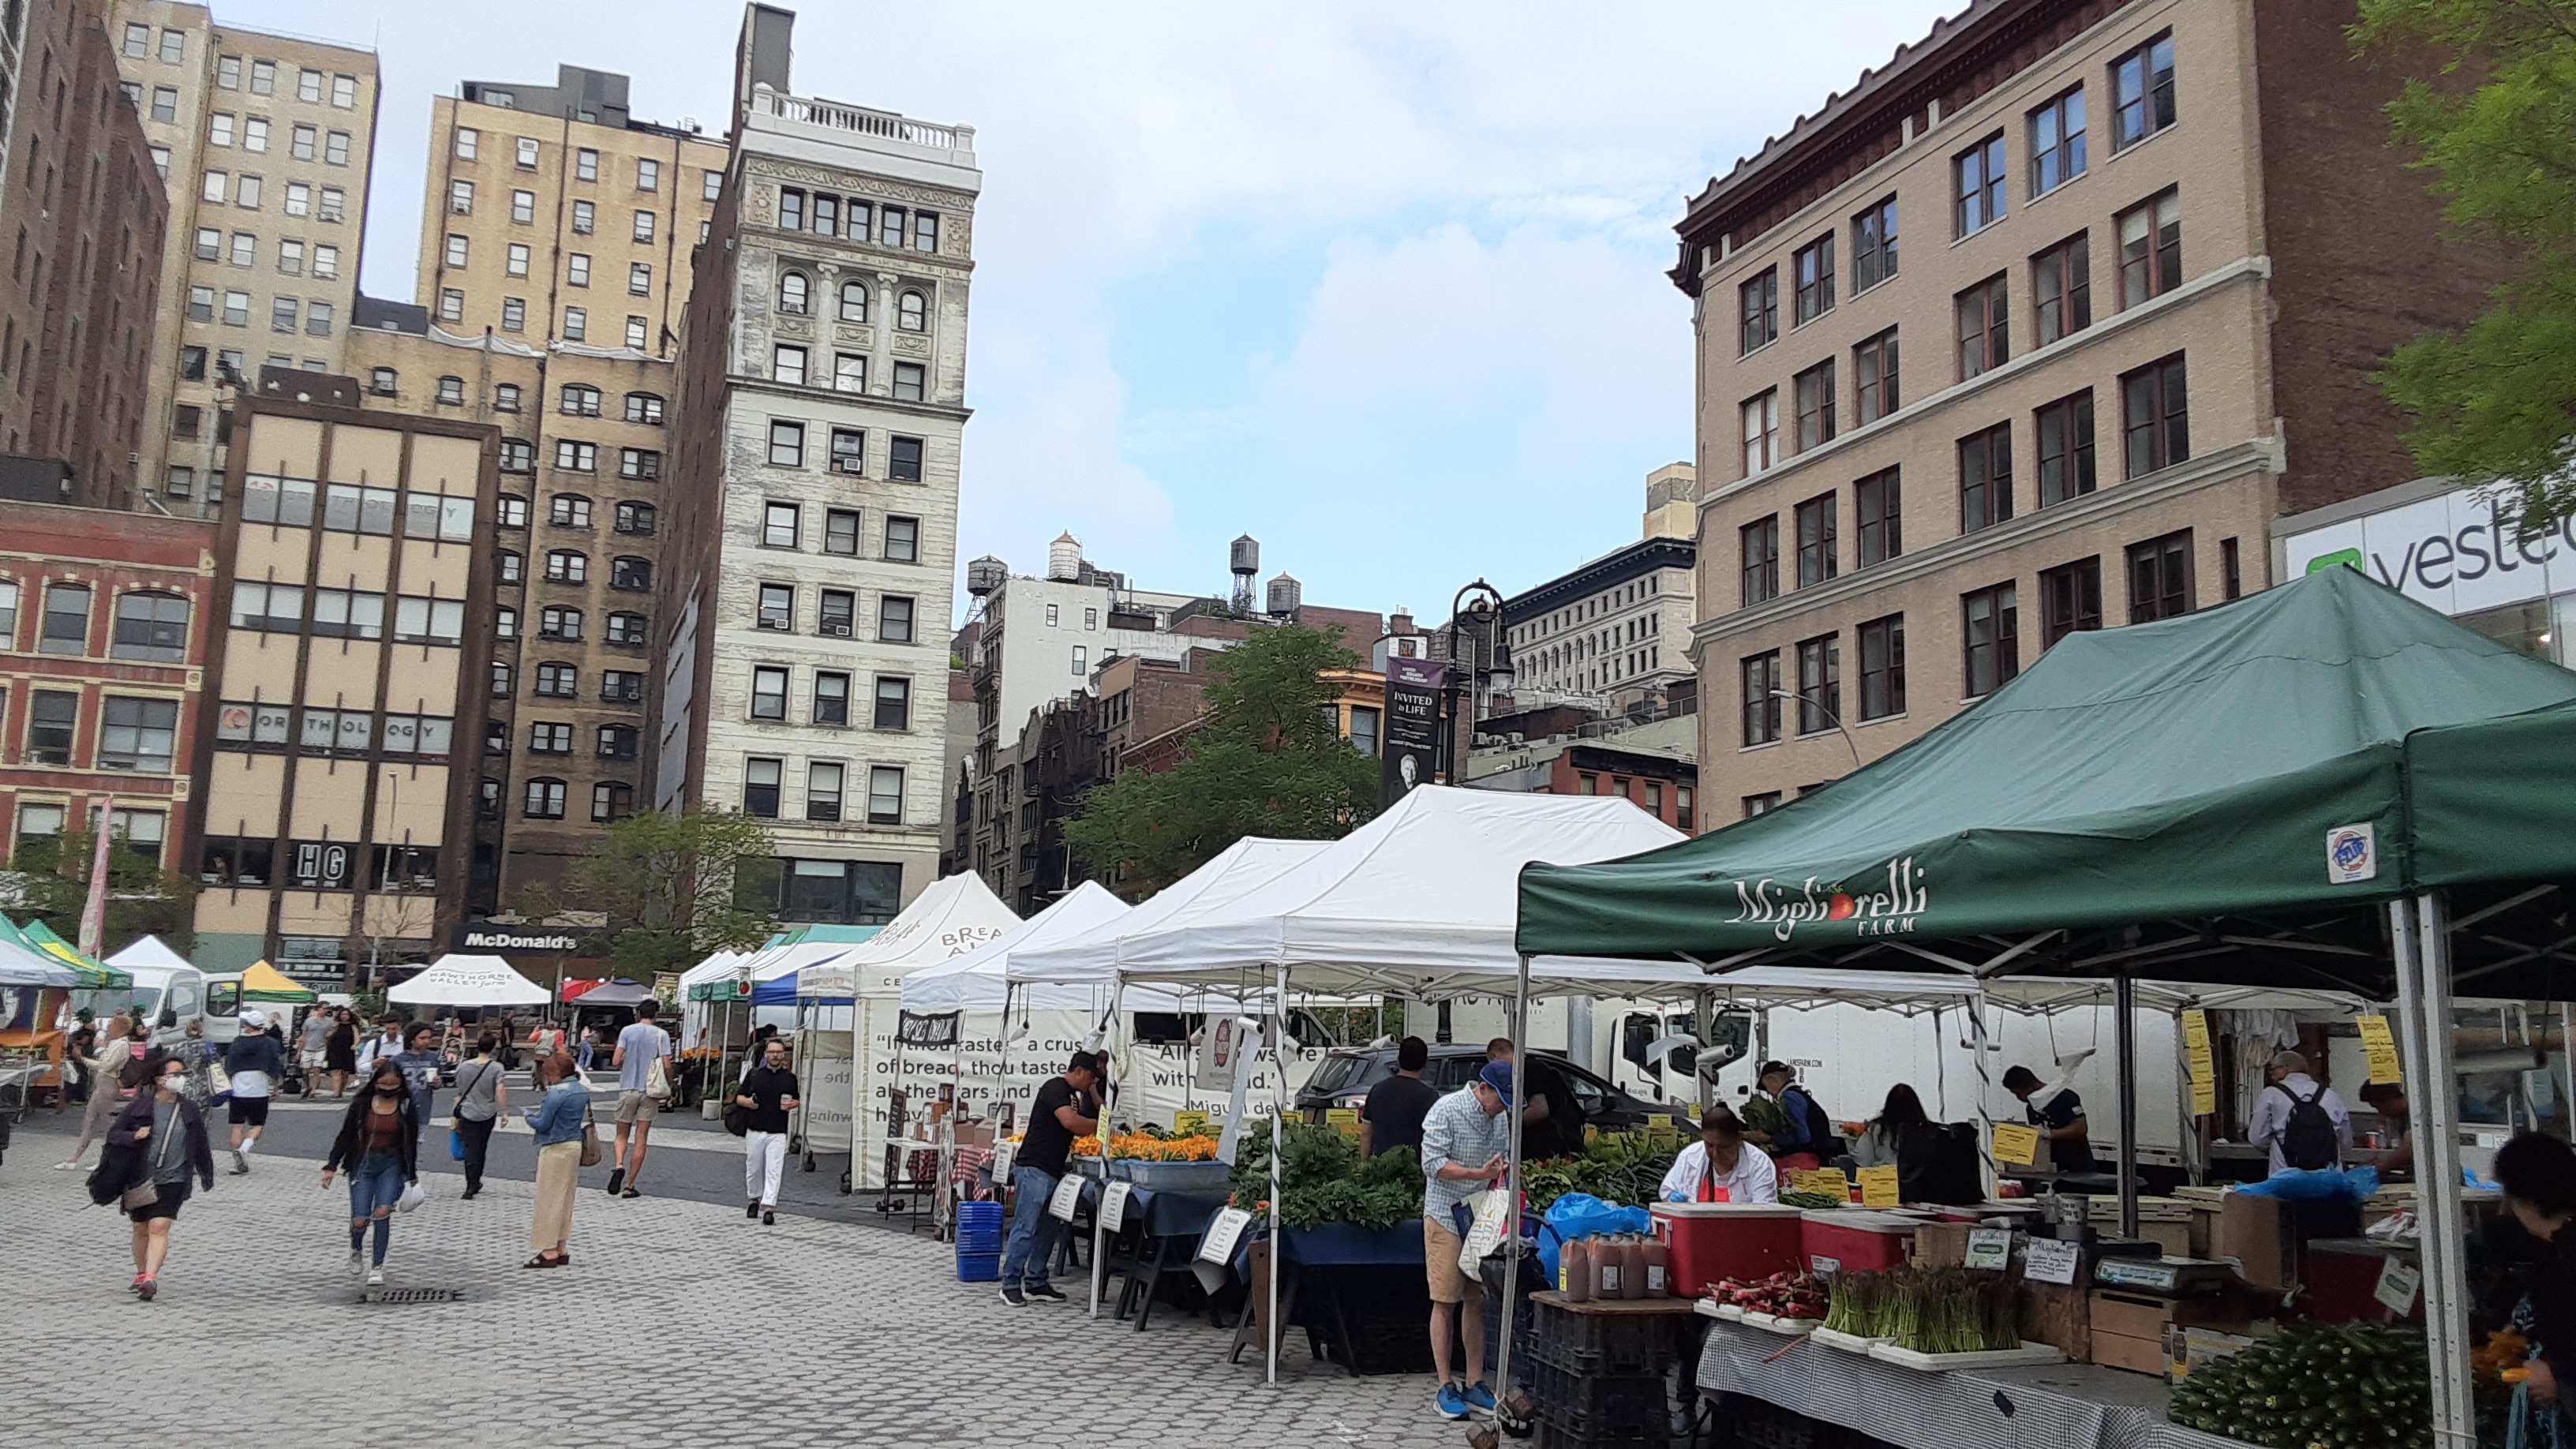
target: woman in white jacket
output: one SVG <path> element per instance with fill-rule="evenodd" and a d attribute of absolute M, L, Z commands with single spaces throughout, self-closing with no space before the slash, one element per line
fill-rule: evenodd
<path fill-rule="evenodd" d="M 1745 1144 L 1742 1123 L 1729 1112 L 1712 1109 L 1703 1116 L 1701 1140 L 1684 1148 L 1661 1183 L 1660 1196 L 1667 1202 L 1773 1203 L 1778 1201 L 1778 1176 L 1770 1156 Z"/>

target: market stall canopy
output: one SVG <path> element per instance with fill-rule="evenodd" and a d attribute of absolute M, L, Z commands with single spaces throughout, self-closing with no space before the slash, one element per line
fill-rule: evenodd
<path fill-rule="evenodd" d="M 23 988 L 29 987 L 77 988 L 83 984 L 83 978 L 66 963 L 14 940 L 0 942 L 0 986 Z"/>
<path fill-rule="evenodd" d="M 1288 968 L 1292 989 L 1326 993 L 1389 992 L 1421 998 L 1509 992 L 1519 969 L 1512 942 L 1515 879 L 1522 865 L 1540 859 L 1574 862 L 1608 859 L 1683 838 L 1625 798 L 1504 793 L 1427 785 L 1416 789 L 1355 831 L 1223 906 L 1126 939 L 1117 966 L 1123 979 L 1241 992 L 1260 989 L 1280 965 Z M 1708 984 L 1689 970 L 1667 962 L 1533 962 L 1542 991 L 1607 996 L 1686 996 Z"/>
<path fill-rule="evenodd" d="M 1187 921 L 1218 912 L 1328 848 L 1334 842 L 1244 837 L 1128 912 L 1065 940 L 1028 945 L 1015 952 L 1006 972 L 1010 984 L 1043 983 L 1096 987 L 1104 991 L 1115 981 L 1127 944 Z"/>
<path fill-rule="evenodd" d="M 243 972 L 240 985 L 240 999 L 246 1003 L 262 1003 L 309 1004 L 318 1000 L 317 993 L 296 983 L 265 960 L 254 963 Z"/>
<path fill-rule="evenodd" d="M 564 983 L 563 1000 L 587 1007 L 632 1007 L 654 997 L 652 990 L 629 979 L 620 978 L 606 981 L 568 981 Z"/>
<path fill-rule="evenodd" d="M 551 992 L 529 980 L 499 956 L 448 953 L 406 981 L 387 991 L 388 1003 L 411 1005 L 495 1006 L 544 1005 L 551 1001 Z"/>
<path fill-rule="evenodd" d="M 1006 1003 L 1008 969 L 1016 954 L 1083 935 L 1128 915 L 1133 909 L 1094 881 L 1085 881 L 1059 900 L 983 946 L 904 976 L 899 989 L 903 1008 L 910 1012 L 1001 1011 Z M 1105 1003 L 1106 994 L 1081 987 L 1050 987 L 1035 993 L 1027 1003 L 1033 1009 L 1087 1010 Z M 1167 1002 L 1139 1006 L 1148 1010 L 1178 1010 L 1178 1006 Z"/>
<path fill-rule="evenodd" d="M 20 942 L 69 966 L 81 980 L 80 989 L 130 991 L 134 983 L 129 969 L 117 964 L 113 957 L 103 962 L 85 955 L 39 919 L 31 919 L 15 931 Z M 148 945 L 158 956 L 140 963 L 155 966 L 173 963 L 184 966 L 188 964 L 152 937 L 146 937 L 117 954 L 122 955 Z"/>
<path fill-rule="evenodd" d="M 901 979 L 912 972 L 987 944 L 1020 922 L 976 873 L 963 872 L 936 881 L 872 938 L 798 972 L 797 1000 L 846 1000 L 861 996 L 895 996 Z"/>
<path fill-rule="evenodd" d="M 685 1001 L 723 1001 L 740 999 L 748 995 L 748 987 L 739 970 L 748 955 L 730 951 L 719 951 L 682 974 L 678 985 Z"/>
<path fill-rule="evenodd" d="M 2021 676 L 1960 715 L 1828 788 L 1682 845 L 1610 863 L 1534 865 L 1521 876 L 1518 944 L 1527 951 L 1690 959 L 1721 971 L 1756 963 L 1920 970 L 1928 963 L 1991 974 L 2149 977 L 2394 997 L 2383 913 L 2369 908 L 2430 884 L 2494 883 L 2576 873 L 2557 792 L 2496 768 L 2508 739 L 2526 746 L 2561 721 L 2576 740 L 2576 673 L 2520 654 L 2343 567 L 2335 567 L 2200 614 L 2065 637 Z M 2480 959 L 2458 942 L 2464 994 L 2558 996 L 2557 929 L 2524 913 Z M 2511 832 L 2475 825 L 2479 811 L 2514 791 L 2527 792 Z M 2410 827 L 2410 791 L 2432 808 L 2420 842 Z M 2561 753 L 2550 776 L 2564 782 L 2572 768 Z"/>

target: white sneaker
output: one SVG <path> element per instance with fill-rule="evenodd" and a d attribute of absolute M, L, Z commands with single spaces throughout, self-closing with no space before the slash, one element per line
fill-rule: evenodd
<path fill-rule="evenodd" d="M 366 1266 L 364 1253 L 360 1250 L 352 1250 L 349 1254 L 347 1260 L 347 1270 L 354 1276 L 364 1271 Z"/>
<path fill-rule="evenodd" d="M 380 1267 L 371 1267 L 367 1272 L 365 1278 L 365 1284 L 370 1287 L 383 1286 L 386 1280 L 384 1270 Z"/>

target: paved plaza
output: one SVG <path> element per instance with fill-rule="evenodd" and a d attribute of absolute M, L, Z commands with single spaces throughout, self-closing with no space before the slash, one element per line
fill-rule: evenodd
<path fill-rule="evenodd" d="M 1464 1444 L 1464 1428 L 1431 1417 L 1427 1377 L 1356 1378 L 1308 1359 L 1295 1336 L 1277 1389 L 1264 1386 L 1256 1357 L 1226 1365 L 1227 1335 L 1184 1313 L 1158 1314 L 1149 1332 L 1086 1320 L 1079 1306 L 1004 1308 L 989 1285 L 956 1283 L 949 1251 L 924 1235 L 787 1214 L 765 1229 L 733 1207 L 658 1195 L 622 1201 L 601 1193 L 605 1167 L 585 1172 L 565 1270 L 522 1271 L 533 1188 L 522 1178 L 492 1178 L 477 1201 L 460 1201 L 457 1177 L 424 1172 L 431 1200 L 395 1222 L 389 1286 L 462 1289 L 461 1302 L 368 1305 L 345 1268 L 346 1190 L 319 1186 L 317 1157 L 259 1154 L 248 1178 L 229 1177 L 218 1140 L 218 1185 L 185 1207 L 155 1304 L 131 1299 L 127 1224 L 110 1209 L 89 1205 L 79 1173 L 51 1170 L 70 1140 L 42 1114 L 22 1126 L 0 1169 L 0 1322 L 9 1326 L 0 1445 L 216 1449 L 220 1446 L 778 1446 L 1207 1446 L 1357 1449 Z M 525 1141 L 494 1144 L 495 1163 L 527 1153 Z"/>

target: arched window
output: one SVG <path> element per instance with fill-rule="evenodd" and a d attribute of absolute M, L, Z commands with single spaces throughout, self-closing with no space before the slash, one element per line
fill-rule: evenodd
<path fill-rule="evenodd" d="M 565 813 L 566 785 L 561 779 L 533 778 L 526 782 L 523 806 L 523 817 L 533 819 L 562 819 Z"/>
<path fill-rule="evenodd" d="M 524 474 L 533 472 L 535 467 L 533 445 L 529 441 L 520 439 L 506 439 L 500 444 L 499 467 L 502 472 Z"/>
<path fill-rule="evenodd" d="M 110 658 L 173 663 L 185 663 L 191 606 L 184 596 L 152 592 L 130 592 L 119 597 Z"/>
<path fill-rule="evenodd" d="M 625 421 L 632 423 L 659 425 L 665 421 L 665 399 L 659 395 L 647 392 L 631 392 L 625 395 Z"/>
<path fill-rule="evenodd" d="M 582 639 L 583 611 L 575 607 L 549 606 L 541 609 L 539 634 L 542 639 L 577 640 Z"/>
<path fill-rule="evenodd" d="M 842 281 L 839 292 L 839 321 L 864 324 L 868 319 L 869 303 L 869 285 L 863 278 Z"/>
<path fill-rule="evenodd" d="M 547 555 L 545 578 L 550 582 L 578 584 L 586 581 L 587 555 L 575 550 L 551 550 Z"/>
<path fill-rule="evenodd" d="M 591 525 L 591 500 L 581 495 L 561 493 L 551 496 L 550 520 L 554 525 L 587 528 Z"/>
<path fill-rule="evenodd" d="M 630 785 L 620 782 L 602 782 L 594 785 L 592 800 L 591 819 L 596 822 L 611 822 L 625 818 L 633 812 L 633 791 Z"/>
<path fill-rule="evenodd" d="M 533 689 L 536 695 L 545 697 L 576 698 L 578 694 L 578 669 L 572 663 L 546 662 L 537 667 Z"/>
<path fill-rule="evenodd" d="M 783 313 L 803 315 L 809 311 L 810 280 L 802 271 L 790 270 L 781 273 L 778 289 L 778 310 Z"/>
<path fill-rule="evenodd" d="M 436 398 L 440 404 L 451 405 L 461 405 L 464 401 L 464 381 L 459 375 L 445 375 L 438 380 Z"/>
<path fill-rule="evenodd" d="M 496 552 L 496 580 L 502 584 L 519 584 L 524 582 L 524 557 L 517 551 L 504 549 Z"/>
<path fill-rule="evenodd" d="M 918 333 L 926 331 L 926 299 L 920 291 L 907 289 L 898 295 L 898 308 L 897 325 L 899 330 Z"/>
<path fill-rule="evenodd" d="M 653 504 L 634 501 L 621 501 L 615 507 L 615 530 L 620 533 L 650 536 L 656 531 L 657 511 Z"/>
<path fill-rule="evenodd" d="M 626 590 L 648 590 L 651 586 L 651 562 L 641 557 L 619 556 L 612 563 L 611 588 Z"/>
<path fill-rule="evenodd" d="M 561 391 L 560 412 L 566 416 L 598 417 L 601 411 L 601 392 L 597 387 L 585 384 L 565 384 Z"/>

